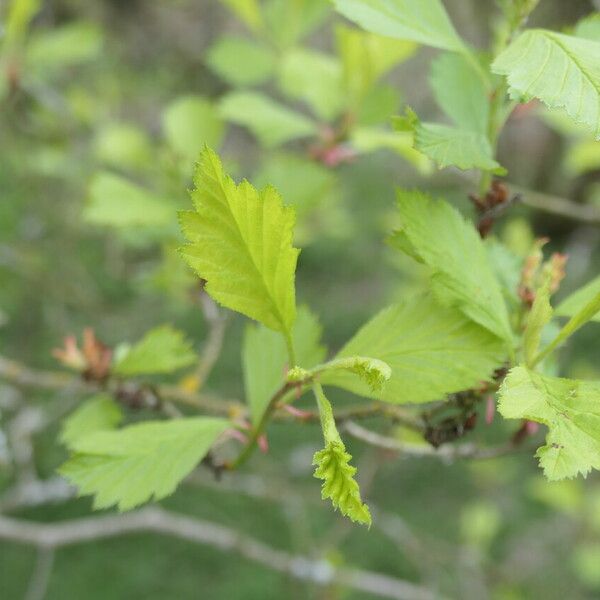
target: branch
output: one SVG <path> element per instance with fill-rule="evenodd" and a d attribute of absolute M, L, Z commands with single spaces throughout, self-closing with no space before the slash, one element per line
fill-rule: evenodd
<path fill-rule="evenodd" d="M 337 585 L 395 600 L 439 600 L 440 596 L 410 582 L 367 570 L 335 567 L 326 560 L 316 560 L 272 548 L 254 538 L 218 524 L 172 513 L 157 507 L 152 507 L 122 515 L 109 515 L 75 519 L 53 524 L 42 524 L 29 521 L 0 516 L 0 539 L 35 545 L 42 549 L 55 549 L 80 543 L 100 540 L 130 533 L 153 532 L 171 536 L 194 543 L 203 544 L 224 552 L 234 552 L 249 560 L 297 579 L 322 586 Z"/>

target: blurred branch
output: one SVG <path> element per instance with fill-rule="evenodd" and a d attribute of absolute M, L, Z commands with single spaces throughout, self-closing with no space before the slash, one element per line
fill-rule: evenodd
<path fill-rule="evenodd" d="M 200 297 L 200 304 L 203 315 L 209 327 L 208 339 L 203 349 L 196 372 L 196 376 L 200 386 L 203 386 L 220 355 L 223 343 L 226 325 L 226 316 L 219 309 L 216 304 L 208 294 L 202 290 Z"/>
<path fill-rule="evenodd" d="M 399 600 L 440 600 L 440 596 L 410 582 L 367 570 L 347 568 L 337 568 L 325 560 L 316 560 L 269 547 L 257 539 L 218 524 L 169 512 L 156 506 L 121 515 L 109 515 L 74 519 L 54 524 L 40 523 L 0 516 L 0 539 L 35 545 L 41 549 L 51 550 L 76 544 L 104 539 L 131 533 L 152 532 L 171 536 L 194 543 L 206 545 L 225 552 L 232 552 L 266 567 L 288 575 L 296 579 L 324 586 L 335 584 L 381 597 Z"/>
<path fill-rule="evenodd" d="M 43 600 L 46 596 L 48 586 L 54 562 L 54 548 L 39 547 L 36 561 L 27 590 L 25 595 L 24 600 Z"/>

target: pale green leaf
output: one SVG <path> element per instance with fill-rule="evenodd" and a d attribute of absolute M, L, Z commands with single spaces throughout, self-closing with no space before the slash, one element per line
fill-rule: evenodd
<path fill-rule="evenodd" d="M 361 101 L 356 117 L 356 122 L 358 126 L 370 126 L 375 125 L 388 124 L 391 116 L 397 112 L 400 105 L 401 97 L 397 88 L 391 85 L 385 84 L 379 84 L 370 88 Z"/>
<path fill-rule="evenodd" d="M 550 302 L 550 298 L 549 283 L 537 290 L 536 296 L 531 309 L 527 317 L 526 326 L 523 337 L 523 346 L 525 361 L 527 365 L 533 364 L 534 359 L 539 349 L 544 327 L 550 322 L 553 312 Z"/>
<path fill-rule="evenodd" d="M 94 508 L 99 509 L 116 505 L 122 511 L 130 509 L 152 499 L 159 500 L 171 494 L 183 478 L 187 476 L 207 453 L 213 443 L 231 424 L 223 419 L 201 417 L 180 419 L 162 422 L 146 422 L 132 425 L 116 431 L 99 431 L 73 441 L 74 454 L 58 471 L 78 488 L 81 495 L 94 495 Z"/>
<path fill-rule="evenodd" d="M 326 19 L 330 12 L 330 5 L 329 0 L 267 0 L 264 4 L 264 18 L 268 28 L 270 36 L 278 47 L 285 49 L 293 46 L 321 24 Z"/>
<path fill-rule="evenodd" d="M 95 155 L 99 161 L 114 168 L 139 170 L 146 169 L 153 164 L 152 155 L 152 147 L 153 143 L 145 131 L 131 124 L 114 122 L 109 124 L 98 130 L 97 136 L 94 142 Z"/>
<path fill-rule="evenodd" d="M 160 373 L 170 373 L 197 362 L 198 358 L 190 343 L 181 332 L 168 325 L 163 325 L 150 330 L 142 339 L 131 347 L 117 362 L 113 368 L 115 374 L 125 376 Z"/>
<path fill-rule="evenodd" d="M 385 362 L 376 358 L 361 356 L 349 356 L 351 357 L 338 358 L 316 367 L 313 372 L 320 375 L 336 371 L 345 371 L 356 375 L 368 386 L 372 393 L 380 393 L 391 376 L 391 367 Z"/>
<path fill-rule="evenodd" d="M 99 394 L 88 399 L 69 415 L 63 422 L 59 438 L 62 444 L 71 448 L 76 441 L 85 437 L 97 431 L 111 430 L 117 427 L 124 416 L 120 407 L 109 395 L 103 394 Z"/>
<path fill-rule="evenodd" d="M 324 438 L 326 444 L 324 449 L 315 453 L 312 464 L 316 466 L 314 476 L 323 480 L 322 489 L 322 499 L 330 498 L 334 507 L 353 521 L 371 526 L 371 517 L 369 509 L 362 501 L 358 484 L 354 478 L 357 469 L 349 464 L 352 455 L 347 452 L 336 428 L 331 406 L 324 394 L 320 385 L 316 384 L 314 387 L 319 409 Z"/>
<path fill-rule="evenodd" d="M 259 422 L 273 395 L 285 382 L 285 372 L 289 366 L 286 346 L 282 336 L 260 325 L 248 325 L 245 331 L 242 352 L 242 359 L 246 397 L 250 410 L 252 421 L 255 424 Z M 308 369 L 321 362 L 325 356 L 325 349 L 320 342 L 322 330 L 315 315 L 306 307 L 300 307 L 292 332 L 292 338 L 298 364 Z"/>
<path fill-rule="evenodd" d="M 230 36 L 220 38 L 209 50 L 207 56 L 207 62 L 211 69 L 231 85 L 240 87 L 259 84 L 268 80 L 275 72 L 276 58 L 271 50 L 266 46 L 252 40 L 245 38 Z"/>
<path fill-rule="evenodd" d="M 173 101 L 165 110 L 162 116 L 162 124 L 166 139 L 173 150 L 191 163 L 197 159 L 199 153 L 205 145 L 216 147 L 221 143 L 224 131 L 224 125 L 215 106 L 208 100 L 200 96 L 183 96 Z"/>
<path fill-rule="evenodd" d="M 489 92 L 486 85 L 480 74 L 464 56 L 456 53 L 443 53 L 433 61 L 430 76 L 430 84 L 437 103 L 447 116 L 461 129 L 487 134 L 489 117 Z M 491 147 L 487 152 L 487 156 L 492 157 Z"/>
<path fill-rule="evenodd" d="M 220 0 L 223 4 L 227 5 L 232 12 L 253 31 L 258 31 L 262 26 L 263 22 L 260 7 L 259 0 Z"/>
<path fill-rule="evenodd" d="M 600 140 L 600 42 L 598 42 L 539 29 L 532 29 L 524 32 L 503 52 L 497 57 L 492 66 L 495 73 L 507 76 L 513 95 L 518 94 L 526 100 L 535 97 L 543 101 L 549 108 L 565 110 L 574 120 L 587 126 Z"/>
<path fill-rule="evenodd" d="M 336 358 L 343 358 L 359 355 L 372 357 L 385 362 L 391 369 L 391 376 L 381 391 L 375 392 L 359 379 L 346 372 L 326 372 L 320 377 L 323 384 L 334 385 L 364 396 L 380 399 L 392 403 L 420 403 L 442 399 L 447 394 L 470 388 L 490 379 L 495 369 L 501 366 L 505 358 L 504 345 L 498 338 L 468 319 L 456 309 L 444 307 L 428 297 L 417 297 L 385 308 L 370 321 L 341 349 Z"/>
<path fill-rule="evenodd" d="M 445 201 L 435 200 L 423 193 L 399 190 L 398 203 L 402 224 L 401 229 L 395 233 L 391 240 L 392 245 L 427 265 L 432 271 L 431 285 L 435 295 L 442 304 L 456 307 L 472 320 L 486 328 L 510 344 L 513 338 L 507 310 L 499 283 L 490 264 L 484 244 L 476 230 L 458 211 Z"/>
<path fill-rule="evenodd" d="M 159 197 L 125 178 L 109 172 L 100 172 L 94 176 L 90 184 L 89 201 L 83 212 L 84 219 L 92 224 L 126 228 L 138 226 L 152 227 L 169 225 L 173 220 L 175 212 L 175 206 L 168 200 Z"/>
<path fill-rule="evenodd" d="M 556 309 L 556 315 L 563 317 L 572 317 L 579 312 L 592 300 L 600 293 L 600 275 L 582 287 L 574 292 L 561 302 Z M 596 313 L 590 320 L 600 322 L 600 313 Z"/>
<path fill-rule="evenodd" d="M 267 147 L 274 147 L 292 140 L 317 134 L 317 128 L 315 123 L 300 113 L 293 111 L 261 94 L 253 92 L 232 92 L 222 99 L 220 105 L 220 111 L 223 118 L 231 122 L 248 128 L 258 139 L 261 144 Z"/>
<path fill-rule="evenodd" d="M 516 367 L 510 371 L 500 390 L 499 412 L 506 418 L 530 420 L 545 424 L 549 430 L 545 445 L 536 452 L 546 476 L 551 481 L 575 476 L 581 473 L 585 475 L 593 468 L 600 469 L 600 383 L 580 381 L 544 376 L 522 367 Z"/>
<path fill-rule="evenodd" d="M 334 4 L 337 10 L 346 17 L 371 32 L 397 39 L 410 40 L 437 48 L 458 51 L 464 51 L 464 44 L 453 26 L 443 5 L 440 0 L 334 0 Z"/>
<path fill-rule="evenodd" d="M 194 176 L 195 189 L 191 192 L 195 210 L 180 213 L 180 223 L 188 243 L 181 248 L 182 255 L 198 276 L 207 281 L 206 290 L 215 300 L 228 308 L 242 313 L 274 330 L 290 334 L 296 314 L 294 281 L 298 250 L 291 245 L 295 218 L 293 209 L 285 206 L 274 188 L 268 187 L 259 192 L 247 180 L 238 185 L 224 173 L 220 159 L 212 150 L 204 149 Z"/>
<path fill-rule="evenodd" d="M 331 120 L 339 114 L 343 107 L 346 100 L 342 86 L 342 71 L 339 62 L 329 55 L 312 50 L 297 48 L 291 50 L 284 55 L 280 68 L 279 79 L 279 86 L 282 92 L 290 98 L 303 101 L 310 106 L 317 116 L 325 120 Z"/>
<path fill-rule="evenodd" d="M 596 12 L 580 20 L 577 24 L 574 31 L 575 36 L 594 41 L 600 42 L 600 13 Z"/>

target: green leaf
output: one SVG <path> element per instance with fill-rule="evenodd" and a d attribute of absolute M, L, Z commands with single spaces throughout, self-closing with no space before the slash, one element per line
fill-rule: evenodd
<path fill-rule="evenodd" d="M 487 135 L 489 117 L 489 104 L 488 97 L 489 93 L 486 83 L 468 60 L 462 55 L 454 53 L 443 53 L 433 61 L 430 76 L 430 84 L 437 103 L 449 118 L 457 125 L 459 129 L 478 132 Z M 487 156 L 492 157 L 491 147 L 487 152 Z"/>
<path fill-rule="evenodd" d="M 250 410 L 252 421 L 255 425 L 259 422 L 273 395 L 284 382 L 286 369 L 294 365 L 289 365 L 285 342 L 280 335 L 262 326 L 249 324 L 245 331 L 242 352 L 242 359 L 246 397 Z M 320 342 L 322 329 L 315 315 L 306 307 L 300 307 L 292 332 L 293 345 L 296 353 L 296 362 L 308 369 L 321 362 L 325 356 L 325 349 Z"/>
<path fill-rule="evenodd" d="M 206 280 L 206 291 L 219 303 L 260 322 L 272 329 L 289 335 L 296 316 L 294 279 L 298 250 L 292 246 L 292 240 L 295 217 L 293 208 L 285 207 L 275 188 L 267 187 L 259 192 L 247 180 L 238 185 L 224 172 L 218 156 L 211 149 L 204 149 L 194 176 L 195 189 L 191 192 L 195 210 L 180 213 L 180 224 L 188 243 L 181 248 L 182 256 L 199 277 Z"/>
<path fill-rule="evenodd" d="M 231 85 L 239 87 L 263 83 L 275 74 L 276 58 L 268 47 L 249 39 L 235 36 L 226 36 L 219 39 L 209 50 L 207 56 L 207 62 L 211 69 Z"/>
<path fill-rule="evenodd" d="M 232 12 L 253 31 L 257 31 L 261 29 L 263 22 L 259 2 L 258 0 L 220 0 L 223 4 L 227 5 Z"/>
<path fill-rule="evenodd" d="M 371 517 L 369 509 L 362 501 L 358 484 L 354 478 L 357 469 L 349 464 L 352 455 L 347 452 L 336 428 L 331 405 L 323 393 L 321 386 L 317 384 L 314 387 L 320 413 L 325 445 L 324 449 L 315 453 L 312 464 L 317 467 L 314 476 L 323 480 L 322 489 L 322 499 L 330 498 L 334 507 L 353 521 L 370 526 L 371 522 Z"/>
<path fill-rule="evenodd" d="M 114 366 L 113 370 L 117 375 L 130 376 L 159 373 L 170 373 L 197 362 L 198 358 L 191 345 L 182 332 L 175 329 L 168 325 L 164 325 L 155 328 L 150 331 L 127 351 Z"/>
<path fill-rule="evenodd" d="M 222 117 L 231 122 L 247 127 L 258 139 L 261 144 L 267 147 L 274 147 L 292 140 L 317 134 L 317 128 L 315 123 L 300 113 L 291 110 L 279 104 L 262 94 L 251 92 L 234 92 L 225 96 L 220 103 L 220 109 Z"/>
<path fill-rule="evenodd" d="M 178 98 L 167 107 L 162 116 L 162 124 L 166 139 L 173 150 L 191 163 L 196 160 L 199 153 L 205 145 L 216 147 L 220 145 L 224 131 L 224 125 L 215 106 L 204 97 L 191 95 Z"/>
<path fill-rule="evenodd" d="M 391 306 L 383 310 L 359 330 L 337 355 L 337 359 L 355 356 L 369 356 L 385 362 L 391 369 L 391 376 L 381 391 L 374 391 L 362 381 L 347 372 L 325 372 L 320 378 L 323 384 L 332 385 L 346 389 L 360 395 L 399 404 L 408 403 L 421 403 L 441 399 L 447 394 L 477 386 L 483 381 L 489 380 L 495 369 L 501 366 L 505 358 L 504 345 L 498 338 L 468 319 L 456 309 L 443 307 L 429 297 L 420 296 Z"/>
<path fill-rule="evenodd" d="M 570 295 L 558 305 L 555 312 L 557 316 L 568 317 L 572 317 L 579 312 L 592 300 L 600 293 L 600 275 Z M 600 313 L 596 313 L 590 320 L 600 323 Z"/>
<path fill-rule="evenodd" d="M 280 67 L 279 86 L 283 93 L 290 98 L 306 102 L 313 110 L 317 116 L 325 120 L 331 120 L 339 114 L 343 107 L 345 99 L 342 87 L 342 74 L 341 67 L 338 61 L 326 54 L 312 50 L 296 48 L 285 54 Z"/>
<path fill-rule="evenodd" d="M 121 408 L 111 397 L 105 394 L 100 394 L 88 399 L 69 415 L 63 422 L 59 438 L 61 443 L 70 448 L 80 439 L 83 439 L 94 432 L 115 429 L 122 422 L 123 414 Z"/>
<path fill-rule="evenodd" d="M 553 312 L 550 302 L 550 297 L 549 282 L 538 290 L 533 304 L 528 316 L 523 338 L 523 346 L 526 365 L 532 365 L 535 357 L 539 349 L 542 336 L 542 332 L 544 328 L 551 320 Z"/>
<path fill-rule="evenodd" d="M 376 393 L 381 392 L 387 382 L 390 378 L 392 373 L 389 365 L 385 362 L 376 358 L 361 356 L 351 356 L 346 358 L 338 358 L 316 367 L 312 372 L 321 375 L 336 371 L 345 371 L 356 375 L 368 386 L 372 393 Z"/>
<path fill-rule="evenodd" d="M 153 164 L 152 149 L 153 143 L 145 131 L 131 124 L 114 122 L 99 129 L 94 144 L 94 151 L 98 161 L 117 169 L 123 169 L 142 170 Z"/>
<path fill-rule="evenodd" d="M 83 212 L 84 219 L 88 222 L 93 224 L 124 228 L 139 226 L 152 227 L 169 225 L 173 219 L 175 208 L 172 202 L 157 196 L 126 179 L 113 173 L 101 172 L 94 176 L 90 184 L 89 201 Z"/>
<path fill-rule="evenodd" d="M 580 20 L 575 27 L 574 35 L 578 37 L 598 42 L 600 42 L 600 13 L 596 12 Z"/>
<path fill-rule="evenodd" d="M 330 12 L 329 0 L 267 0 L 264 5 L 264 13 L 265 21 L 268 27 L 270 36 L 278 47 L 282 49 L 290 48 L 316 28 L 326 19 Z"/>
<path fill-rule="evenodd" d="M 74 454 L 58 471 L 78 488 L 81 495 L 94 495 L 94 508 L 99 509 L 117 505 L 120 511 L 128 510 L 152 499 L 159 500 L 171 494 L 182 479 L 186 477 L 206 454 L 213 443 L 231 424 L 222 419 L 200 417 L 180 419 L 162 422 L 146 422 L 132 425 L 116 431 L 99 431 L 73 441 Z"/>
<path fill-rule="evenodd" d="M 368 31 L 396 39 L 410 40 L 437 48 L 456 51 L 464 51 L 464 44 L 451 22 L 440 0 L 334 0 L 335 8 L 342 14 Z"/>
<path fill-rule="evenodd" d="M 543 101 L 549 108 L 564 110 L 577 122 L 585 125 L 594 132 L 596 138 L 600 140 L 600 42 L 597 42 L 540 29 L 532 29 L 524 32 L 503 52 L 497 57 L 492 66 L 494 72 L 501 75 L 506 75 L 513 95 L 520 95 L 526 100 L 535 97 Z"/>
<path fill-rule="evenodd" d="M 507 310 L 499 283 L 490 264 L 484 244 L 472 224 L 467 222 L 459 212 L 445 201 L 435 200 L 423 193 L 399 190 L 398 202 L 402 223 L 401 229 L 395 233 L 391 240 L 392 245 L 430 267 L 432 274 L 431 285 L 435 295 L 442 304 L 456 307 L 471 319 L 511 344 L 513 337 Z"/>
<path fill-rule="evenodd" d="M 545 446 L 538 449 L 537 456 L 547 478 L 551 480 L 556 480 L 575 476 L 581 473 L 585 475 L 593 468 L 600 469 L 600 383 L 580 381 L 544 376 L 522 367 L 516 367 L 511 370 L 500 390 L 499 412 L 506 418 L 531 420 L 545 424 L 549 429 Z"/>

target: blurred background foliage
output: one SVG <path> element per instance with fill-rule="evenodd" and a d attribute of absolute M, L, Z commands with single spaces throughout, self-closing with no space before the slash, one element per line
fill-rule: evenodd
<path fill-rule="evenodd" d="M 439 116 L 426 82 L 433 52 L 359 31 L 333 14 L 327 0 L 93 0 L 3 0 L 0 45 L 0 347 L 2 354 L 42 367 L 56 367 L 50 353 L 66 335 L 90 326 L 109 344 L 138 339 L 155 324 L 172 323 L 186 331 L 200 349 L 208 332 L 197 303 L 198 286 L 174 251 L 179 241 L 175 210 L 187 206 L 193 162 L 205 142 L 220 151 L 230 171 L 259 185 L 273 183 L 298 213 L 297 244 L 302 248 L 297 285 L 299 298 L 319 313 L 329 348 L 334 351 L 376 310 L 420 285 L 422 272 L 382 243 L 395 224 L 394 186 L 427 188 L 471 212 L 467 194 L 475 187 L 468 174 L 437 170 L 411 147 L 409 134 L 392 133 L 390 118 L 410 103 L 424 116 Z M 311 476 L 310 461 L 321 434 L 311 427 L 272 425 L 269 434 L 271 452 L 255 458 L 238 484 L 213 485 L 207 476 L 197 485 L 184 485 L 166 506 L 233 526 L 283 548 L 418 581 L 453 598 L 537 599 L 600 597 L 600 481 L 595 474 L 584 480 L 545 483 L 531 456 L 513 456 L 486 462 L 445 464 L 429 459 L 401 459 L 349 442 L 375 519 L 371 531 L 350 526 L 319 501 L 319 485 Z M 58 552 L 46 598 L 188 598 L 250 599 L 309 598 L 366 598 L 343 590 L 315 588 L 210 549 L 149 535 L 130 536 Z M 509 169 L 509 180 L 520 187 L 600 206 L 600 142 L 534 104 L 512 116 L 501 139 L 499 161 Z M 550 248 L 569 255 L 568 276 L 561 288 L 562 297 L 598 274 L 599 227 L 517 206 L 495 231 L 519 257 L 527 254 L 535 237 L 550 236 Z M 49 427 L 34 439 L 38 475 L 48 477 L 65 456 L 55 439 L 62 415 L 80 399 L 41 392 L 21 392 L 4 383 L 0 388 L 0 416 L 3 427 L 12 419 L 11 398 L 23 393 L 33 405 L 58 407 Z M 244 398 L 240 359 L 243 319 L 231 316 L 221 356 L 207 382 L 188 380 L 183 385 L 208 388 L 230 398 Z M 498 12 L 493 0 L 448 0 L 446 4 L 459 31 L 478 47 L 486 46 Z M 22 598 L 28 587 L 36 551 L 3 541 L 0 545 L 0 597 Z M 563 375 L 598 378 L 597 326 L 592 325 L 565 350 Z M 590 0 L 542 0 L 532 24 L 566 30 L 595 8 Z M 14 513 L 44 522 L 90 513 L 89 499 L 18 511 Z M 0 492 L 14 480 L 5 435 L 0 429 Z M 510 426 L 498 425 L 495 436 L 510 435 Z M 471 437 L 489 436 L 481 425 Z"/>

